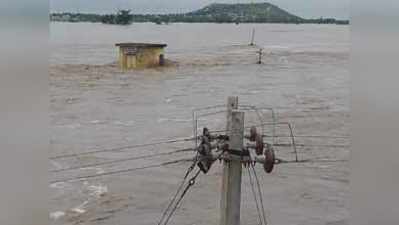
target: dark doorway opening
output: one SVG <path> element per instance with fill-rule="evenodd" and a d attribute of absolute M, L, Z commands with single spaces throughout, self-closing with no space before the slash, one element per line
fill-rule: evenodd
<path fill-rule="evenodd" d="M 160 66 L 164 66 L 165 64 L 165 59 L 164 54 L 160 54 L 159 59 L 159 64 Z"/>

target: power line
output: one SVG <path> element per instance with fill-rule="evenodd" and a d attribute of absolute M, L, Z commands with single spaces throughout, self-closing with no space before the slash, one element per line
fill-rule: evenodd
<path fill-rule="evenodd" d="M 295 160 L 290 161 L 279 159 L 277 159 L 276 162 L 276 164 L 286 164 L 309 163 L 326 163 L 343 162 L 347 162 L 350 160 L 344 159 L 340 159 L 332 160 L 334 159 L 319 160 L 315 160 L 309 159 L 305 160 L 293 161 Z"/>
<path fill-rule="evenodd" d="M 137 156 L 133 157 L 120 159 L 103 162 L 96 163 L 78 166 L 65 168 L 53 170 L 49 171 L 55 173 L 60 172 L 74 170 L 87 168 L 99 166 L 104 165 L 113 164 L 122 162 L 131 161 L 135 160 L 142 159 L 150 158 L 159 156 L 170 155 L 182 152 L 193 151 L 193 149 L 191 148 L 185 148 L 187 149 L 182 149 L 169 152 L 161 153 L 150 154 L 141 156 Z"/>
<path fill-rule="evenodd" d="M 315 144 L 295 144 L 295 146 L 302 147 L 322 147 L 339 148 L 348 148 L 351 146 L 349 145 L 331 145 Z M 274 144 L 274 146 L 285 147 L 290 147 L 294 145 L 290 143 L 276 143 L 278 144 Z"/>
<path fill-rule="evenodd" d="M 252 178 L 251 172 L 249 167 L 247 167 L 248 174 L 251 187 L 254 198 L 256 204 L 257 214 L 258 212 L 259 223 L 260 225 L 264 224 L 262 218 L 259 207 L 259 205 L 256 192 L 254 188 L 254 184 Z"/>
<path fill-rule="evenodd" d="M 182 139 L 177 139 L 164 141 L 149 143 L 143 144 L 131 145 L 119 147 L 114 148 L 97 150 L 79 153 L 77 153 L 62 155 L 55 156 L 48 158 L 51 160 L 59 159 L 64 158 L 68 158 L 80 156 L 85 155 L 100 153 L 107 152 L 111 152 L 123 150 L 128 149 L 132 149 L 142 147 L 152 146 L 156 145 L 165 144 L 182 142 L 191 141 L 195 139 L 196 138 L 186 138 Z"/>
<path fill-rule="evenodd" d="M 189 181 L 186 187 L 183 191 L 179 198 L 172 209 L 168 216 L 163 224 L 163 225 L 167 225 L 170 219 L 171 218 L 178 207 L 181 201 L 190 188 L 191 187 L 195 184 L 195 181 L 199 174 L 200 174 L 201 170 L 199 169 L 196 173 Z"/>
<path fill-rule="evenodd" d="M 261 127 L 267 125 L 287 125 L 291 123 L 287 122 L 269 122 L 271 123 L 267 122 L 269 123 L 263 123 L 247 126 L 246 126 L 243 128 L 247 130 L 253 127 Z M 211 133 L 219 133 L 232 132 L 236 131 L 239 132 L 239 130 L 232 130 L 225 129 L 221 130 L 217 130 L 209 132 Z"/>
<path fill-rule="evenodd" d="M 258 190 L 259 195 L 260 203 L 262 210 L 262 214 L 265 224 L 266 225 L 267 225 L 267 222 L 265 212 L 263 201 L 263 197 L 260 185 L 256 171 L 253 164 L 252 163 L 251 167 L 253 171 L 254 175 Z"/>
<path fill-rule="evenodd" d="M 186 180 L 189 175 L 193 170 L 198 160 L 198 157 L 196 157 L 193 163 L 187 170 L 184 177 L 179 186 L 175 194 L 169 203 L 167 207 L 163 213 L 159 222 L 158 221 L 158 225 L 161 225 L 162 221 L 163 222 L 173 203 L 175 202 L 178 195 L 181 191 Z"/>
<path fill-rule="evenodd" d="M 75 181 L 79 181 L 85 179 L 93 178 L 102 176 L 113 175 L 118 174 L 131 172 L 139 170 L 161 167 L 173 164 L 175 164 L 183 162 L 191 161 L 194 159 L 190 158 L 189 159 L 185 158 L 187 159 L 182 159 L 166 162 L 159 164 L 146 166 L 133 168 L 121 170 L 106 172 L 98 174 L 84 176 L 80 176 L 71 178 L 62 179 L 51 181 L 50 184 L 58 183 Z"/>
<path fill-rule="evenodd" d="M 294 135 L 295 138 L 310 138 L 327 139 L 348 139 L 351 137 L 349 136 L 331 136 L 315 135 Z M 277 135 L 273 137 L 292 138 L 288 135 Z M 263 137 L 272 137 L 274 136 L 272 135 L 263 135 Z"/>

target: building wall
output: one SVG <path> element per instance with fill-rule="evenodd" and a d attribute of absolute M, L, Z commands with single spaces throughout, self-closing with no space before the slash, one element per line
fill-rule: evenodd
<path fill-rule="evenodd" d="M 137 67 L 137 56 L 135 55 L 126 55 L 126 65 L 125 63 L 126 67 L 124 68 L 128 69 L 132 69 Z"/>
<path fill-rule="evenodd" d="M 124 68 L 126 64 L 126 61 L 124 55 L 123 50 L 120 46 L 119 48 L 119 50 L 118 63 L 120 68 Z"/>
<path fill-rule="evenodd" d="M 120 48 L 119 53 L 119 66 L 123 69 L 142 68 L 159 66 L 159 59 L 161 54 L 164 54 L 164 49 L 162 48 L 157 48 L 154 47 L 150 48 L 144 48 L 139 50 L 136 55 L 126 55 L 123 48 Z"/>
<path fill-rule="evenodd" d="M 137 55 L 137 68 L 151 67 L 158 66 L 159 66 L 159 56 L 162 54 L 164 54 L 164 52 L 163 48 L 148 48 L 141 50 Z"/>

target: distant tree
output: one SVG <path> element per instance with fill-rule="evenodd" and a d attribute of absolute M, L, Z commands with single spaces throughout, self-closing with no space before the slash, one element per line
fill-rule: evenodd
<path fill-rule="evenodd" d="M 151 19 L 151 23 L 152 22 L 156 24 L 161 25 L 162 23 L 162 19 L 160 17 L 156 16 L 155 16 Z"/>
<path fill-rule="evenodd" d="M 101 22 L 107 24 L 130 25 L 128 24 L 131 24 L 134 18 L 135 17 L 131 14 L 131 10 L 118 10 L 116 14 L 104 15 L 101 18 Z"/>
<path fill-rule="evenodd" d="M 115 24 L 115 15 L 104 15 L 103 17 L 102 15 L 101 21 L 102 23 L 107 24 Z"/>
<path fill-rule="evenodd" d="M 133 15 L 131 14 L 131 10 L 119 10 L 117 13 L 115 20 L 115 22 L 116 24 L 125 25 L 131 24 L 133 19 Z"/>

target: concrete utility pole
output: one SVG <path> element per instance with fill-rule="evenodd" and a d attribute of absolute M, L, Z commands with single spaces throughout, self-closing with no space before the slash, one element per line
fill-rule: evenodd
<path fill-rule="evenodd" d="M 221 206 L 221 210 L 220 225 L 240 225 L 240 214 L 241 192 L 241 182 L 242 170 L 241 157 L 237 154 L 226 153 L 227 160 L 224 160 L 223 165 L 222 185 Z M 229 97 L 227 105 L 227 134 L 229 137 L 229 149 L 235 152 L 241 152 L 243 148 L 244 130 L 244 112 L 238 111 L 238 97 Z"/>
<path fill-rule="evenodd" d="M 254 45 L 255 35 L 255 28 L 253 28 L 252 33 L 251 41 L 250 46 L 254 46 L 255 44 Z"/>

